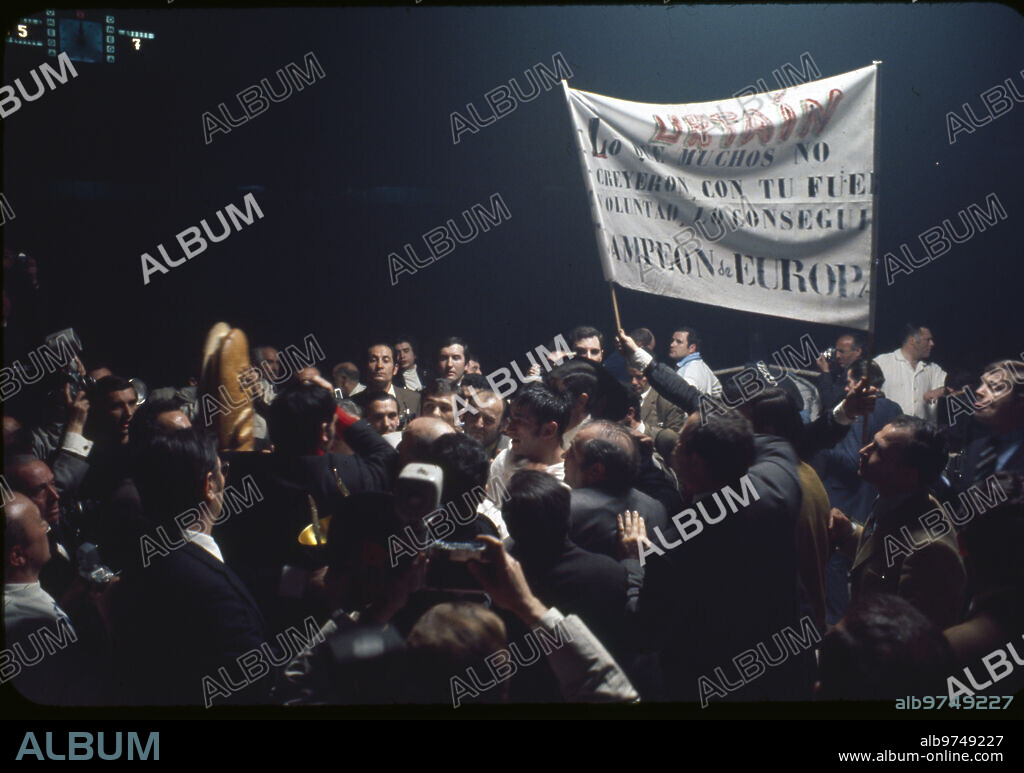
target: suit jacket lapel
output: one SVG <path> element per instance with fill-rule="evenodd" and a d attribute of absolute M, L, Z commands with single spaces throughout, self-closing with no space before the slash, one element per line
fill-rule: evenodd
<path fill-rule="evenodd" d="M 656 412 L 656 408 L 657 396 L 655 392 L 652 388 L 648 393 L 641 406 L 641 420 L 648 428 L 657 422 L 652 421 Z"/>
<path fill-rule="evenodd" d="M 878 524 L 874 523 L 874 531 L 869 538 L 865 539 L 867 535 L 867 527 L 877 516 L 878 500 L 876 499 L 865 525 L 865 530 L 860 539 L 851 569 L 851 573 L 855 571 L 859 566 L 870 560 L 873 554 L 874 550 L 875 535 L 878 531 Z"/>

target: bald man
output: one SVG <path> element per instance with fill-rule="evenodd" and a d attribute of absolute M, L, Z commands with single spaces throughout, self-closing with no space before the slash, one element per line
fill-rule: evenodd
<path fill-rule="evenodd" d="M 17 491 L 3 508 L 5 523 L 4 554 L 5 581 L 3 607 L 7 646 L 4 667 L 5 678 L 13 678 L 16 688 L 31 700 L 42 703 L 68 703 L 69 680 L 76 679 L 73 660 L 62 655 L 66 647 L 73 650 L 77 635 L 67 615 L 58 605 L 54 598 L 41 587 L 39 579 L 40 570 L 50 559 L 49 524 L 33 501 L 23 494 Z"/>
<path fill-rule="evenodd" d="M 503 433 L 508 425 L 508 410 L 504 401 L 491 390 L 471 390 L 466 400 L 477 409 L 476 413 L 470 412 L 464 419 L 464 431 L 483 445 L 492 460 L 496 457 L 498 453 L 511 445 L 511 438 Z"/>
<path fill-rule="evenodd" d="M 420 460 L 427 446 L 439 437 L 456 431 L 450 423 L 435 417 L 420 417 L 411 421 L 402 434 L 402 439 L 397 448 L 399 456 L 398 471 L 400 472 L 407 464 Z"/>
<path fill-rule="evenodd" d="M 72 557 L 76 547 L 73 531 L 61 516 L 60 499 L 54 474 L 47 464 L 29 455 L 19 455 L 9 459 L 5 468 L 5 475 L 11 488 L 31 500 L 48 525 L 48 540 L 52 559 L 42 570 L 42 587 L 59 600 L 69 590 L 76 576 Z"/>
<path fill-rule="evenodd" d="M 644 517 L 649 535 L 656 526 L 664 531 L 668 524 L 668 517 L 664 505 L 633 487 L 638 470 L 639 454 L 632 435 L 622 426 L 603 420 L 595 420 L 581 427 L 565 455 L 565 483 L 572 487 L 570 525 L 570 536 L 576 544 L 587 550 L 618 558 L 617 516 L 627 511 L 637 511 Z"/>

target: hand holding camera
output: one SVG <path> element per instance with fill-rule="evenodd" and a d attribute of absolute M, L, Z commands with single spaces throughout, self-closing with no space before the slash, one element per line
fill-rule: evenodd
<path fill-rule="evenodd" d="M 484 547 L 484 558 L 486 562 L 472 562 L 467 564 L 467 568 L 496 605 L 515 613 L 526 625 L 536 625 L 548 609 L 532 592 L 527 582 L 520 563 L 506 552 L 503 543 L 494 537 L 483 535 L 476 538 Z"/>
<path fill-rule="evenodd" d="M 66 383 L 64 387 L 65 404 L 67 412 L 67 431 L 83 434 L 90 404 L 84 390 L 75 392 L 71 383 Z"/>

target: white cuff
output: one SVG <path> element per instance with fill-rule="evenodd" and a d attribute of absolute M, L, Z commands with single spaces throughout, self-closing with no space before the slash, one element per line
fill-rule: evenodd
<path fill-rule="evenodd" d="M 550 607 L 540 620 L 540 624 L 549 630 L 553 630 L 565 617 L 556 607 Z"/>
<path fill-rule="evenodd" d="M 855 419 L 848 417 L 844 410 L 845 404 L 845 398 L 833 410 L 832 415 L 834 420 L 839 424 L 845 426 L 852 425 Z"/>
<path fill-rule="evenodd" d="M 69 431 L 65 433 L 62 441 L 61 450 L 65 450 L 83 458 L 88 456 L 94 444 L 93 441 L 89 441 L 82 435 L 76 432 Z"/>
<path fill-rule="evenodd" d="M 639 347 L 632 355 L 630 359 L 630 364 L 634 367 L 642 371 L 646 369 L 648 365 L 652 362 L 653 357 L 650 353 Z"/>

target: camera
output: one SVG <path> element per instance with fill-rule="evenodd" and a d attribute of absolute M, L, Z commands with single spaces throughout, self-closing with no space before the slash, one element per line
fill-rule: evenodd
<path fill-rule="evenodd" d="M 838 364 L 838 355 L 837 350 L 833 347 L 828 347 L 822 354 L 822 355 L 831 367 L 832 366 Z"/>
<path fill-rule="evenodd" d="M 427 555 L 430 562 L 426 578 L 426 588 L 460 591 L 480 591 L 481 587 L 479 583 L 468 570 L 468 562 L 491 563 L 486 556 L 484 545 L 478 543 L 437 541 L 428 548 Z"/>
<path fill-rule="evenodd" d="M 396 511 L 406 521 L 420 521 L 440 507 L 443 484 L 443 470 L 437 465 L 418 463 L 410 463 L 405 466 L 399 475 L 395 490 Z"/>
<path fill-rule="evenodd" d="M 72 327 L 53 332 L 45 338 L 45 346 L 53 352 L 58 360 L 64 354 L 74 355 L 67 356 L 67 360 L 62 367 L 60 373 L 62 383 L 71 384 L 73 394 L 86 390 L 95 383 L 94 379 L 80 372 L 76 358 L 80 356 L 84 346 Z"/>
<path fill-rule="evenodd" d="M 88 582 L 93 590 L 103 590 L 118 574 L 102 563 L 98 547 L 90 542 L 85 542 L 78 547 L 77 553 L 78 575 Z"/>

